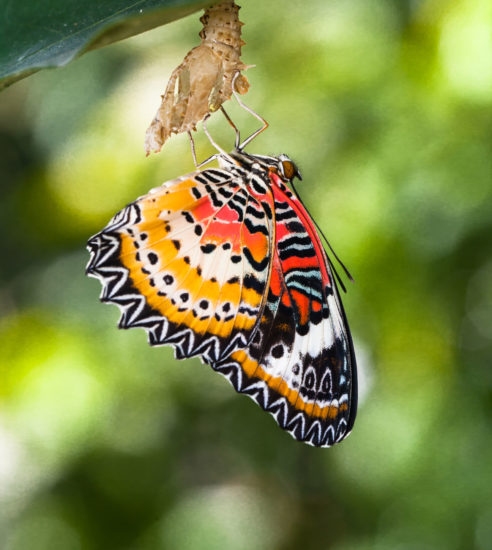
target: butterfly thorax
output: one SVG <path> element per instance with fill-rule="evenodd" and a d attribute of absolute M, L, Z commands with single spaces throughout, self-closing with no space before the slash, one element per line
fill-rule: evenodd
<path fill-rule="evenodd" d="M 235 150 L 227 156 L 223 155 L 219 156 L 219 165 L 224 169 L 233 171 L 239 167 L 241 169 L 241 175 L 253 174 L 258 176 L 267 182 L 271 182 L 271 175 L 274 174 L 278 176 L 283 183 L 289 183 L 295 177 L 302 178 L 296 165 L 287 155 L 282 154 L 277 157 L 251 154 L 238 150 Z"/>

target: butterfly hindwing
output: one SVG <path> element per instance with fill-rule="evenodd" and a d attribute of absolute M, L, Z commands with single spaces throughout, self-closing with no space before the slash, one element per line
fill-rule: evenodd
<path fill-rule="evenodd" d="M 274 194 L 276 247 L 274 252 L 268 297 L 259 328 L 248 349 L 238 350 L 218 364 L 216 368 L 227 375 L 237 390 L 248 394 L 263 408 L 272 414 L 281 427 L 287 430 L 297 439 L 319 446 L 329 446 L 347 436 L 353 424 L 356 405 L 352 382 L 355 370 L 355 360 L 350 335 L 327 258 L 309 216 L 300 203 L 276 176 L 271 176 L 273 181 L 272 189 Z"/>

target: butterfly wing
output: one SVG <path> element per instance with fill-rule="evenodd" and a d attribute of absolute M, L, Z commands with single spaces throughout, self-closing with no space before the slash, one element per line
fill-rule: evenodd
<path fill-rule="evenodd" d="M 236 349 L 247 346 L 263 310 L 270 271 L 273 243 L 272 214 L 261 205 L 263 201 L 272 202 L 270 189 L 250 189 L 237 173 L 210 168 L 166 183 L 130 204 L 117 214 L 104 229 L 89 240 L 88 245 L 91 255 L 87 270 L 89 275 L 99 278 L 103 286 L 101 300 L 119 305 L 122 312 L 120 323 L 121 328 L 142 327 L 147 331 L 150 345 L 173 344 L 178 359 L 198 355 L 207 363 L 215 363 Z"/>
<path fill-rule="evenodd" d="M 302 205 L 276 175 L 272 173 L 272 188 L 275 201 L 275 245 L 267 301 L 259 327 L 248 349 L 237 350 L 213 367 L 229 378 L 238 391 L 248 394 L 264 409 L 272 414 L 280 426 L 288 431 L 297 439 L 318 446 L 330 446 L 348 435 L 355 419 L 356 407 L 356 367 L 352 341 L 339 295 L 331 271 L 329 263 L 312 221 Z"/>
<path fill-rule="evenodd" d="M 127 206 L 113 218 L 106 228 L 89 240 L 90 260 L 87 274 L 99 278 L 103 285 L 101 299 L 118 305 L 122 311 L 120 327 L 143 327 L 152 345 L 173 344 L 178 358 L 199 356 L 229 380 L 238 392 L 246 393 L 297 439 L 318 446 L 329 446 L 347 436 L 354 422 L 356 406 L 355 359 L 347 323 L 326 255 L 308 214 L 276 175 L 264 176 L 241 173 L 229 170 L 203 170 L 167 183 Z"/>

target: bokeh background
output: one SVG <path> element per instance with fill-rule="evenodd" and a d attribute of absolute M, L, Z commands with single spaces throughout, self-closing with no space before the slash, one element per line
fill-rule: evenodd
<path fill-rule="evenodd" d="M 186 136 L 174 137 L 159 155 L 143 156 L 143 138 L 170 73 L 198 41 L 199 14 L 81 57 L 65 68 L 36 74 L 0 93 L 1 246 L 0 327 L 0 548 L 7 550 L 185 549 L 484 550 L 492 549 L 492 253 L 492 5 L 489 0 L 325 1 L 243 0 L 244 61 L 257 66 L 246 73 L 252 86 L 244 100 L 270 122 L 271 127 L 248 148 L 260 154 L 287 153 L 297 161 L 305 178 L 299 186 L 303 199 L 356 279 L 344 297 L 360 367 L 360 409 L 352 436 L 333 449 L 319 450 L 297 443 L 251 401 L 235 393 L 227 381 L 196 360 L 177 362 L 168 348 L 149 349 L 143 331 L 118 331 L 116 307 L 99 304 L 100 283 L 85 277 L 85 242 L 119 209 L 154 186 L 194 169 Z M 218 114 L 210 129 L 226 149 L 233 146 L 232 131 Z M 228 111 L 245 133 L 256 128 L 256 121 L 230 101 Z M 200 159 L 213 152 L 200 132 L 196 141 Z"/>

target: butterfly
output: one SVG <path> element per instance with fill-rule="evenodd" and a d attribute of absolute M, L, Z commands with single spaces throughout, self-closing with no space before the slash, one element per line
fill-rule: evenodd
<path fill-rule="evenodd" d="M 330 261 L 311 217 L 293 189 L 293 179 L 300 176 L 297 166 L 285 155 L 274 157 L 248 154 L 237 148 L 231 154 L 218 153 L 219 168 L 202 169 L 165 183 L 127 206 L 114 216 L 107 226 L 87 242 L 91 256 L 87 269 L 88 275 L 98 278 L 102 284 L 101 301 L 117 304 L 122 313 L 119 324 L 121 328 L 141 327 L 146 330 L 151 346 L 171 344 L 178 359 L 197 356 L 228 379 L 236 391 L 247 394 L 296 439 L 315 446 L 328 447 L 346 437 L 353 427 L 357 408 L 357 386 L 356 363 L 352 340 Z"/>

